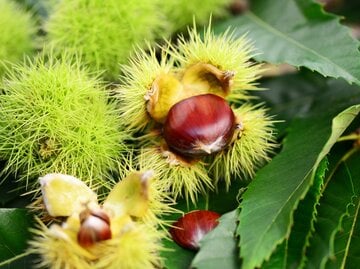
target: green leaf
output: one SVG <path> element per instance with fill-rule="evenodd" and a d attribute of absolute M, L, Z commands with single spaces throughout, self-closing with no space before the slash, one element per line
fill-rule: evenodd
<path fill-rule="evenodd" d="M 310 188 L 305 197 L 305 199 L 300 202 L 298 207 L 294 213 L 294 225 L 287 243 L 288 245 L 288 250 L 286 264 L 286 268 L 297 268 L 300 264 L 302 262 L 302 258 L 305 253 L 306 248 L 309 244 L 309 240 L 312 236 L 314 232 L 314 224 L 316 220 L 317 213 L 317 209 L 319 205 L 319 201 L 321 196 L 321 190 L 324 182 L 325 174 L 328 164 L 326 157 L 320 164 L 317 170 L 314 180 L 314 184 Z"/>
<path fill-rule="evenodd" d="M 264 260 L 268 259 L 278 244 L 288 237 L 293 220 L 293 213 L 299 202 L 305 195 L 313 182 L 314 173 L 319 163 L 328 152 L 337 139 L 359 112 L 360 105 L 350 107 L 339 114 L 339 108 L 345 105 L 335 103 L 323 114 L 316 113 L 308 117 L 294 120 L 290 127 L 290 131 L 285 141 L 282 152 L 275 157 L 269 164 L 259 171 L 244 194 L 239 219 L 238 233 L 240 237 L 240 255 L 243 259 L 243 269 L 260 267 Z"/>
<path fill-rule="evenodd" d="M 321 205 L 318 211 L 318 221 L 315 226 L 315 235 L 311 241 L 311 245 L 307 251 L 307 259 L 306 268 L 358 268 L 360 260 L 360 224 L 359 220 L 360 210 L 360 170 L 359 166 L 360 160 L 360 152 L 358 152 L 339 166 L 335 173 L 330 173 L 326 187 L 323 192 L 323 196 L 320 202 Z"/>
<path fill-rule="evenodd" d="M 298 268 L 302 260 L 305 250 L 309 243 L 309 239 L 313 232 L 314 228 L 313 228 L 316 217 L 317 209 L 320 200 L 321 190 L 324 181 L 325 173 L 328 165 L 327 158 L 321 162 L 314 178 L 314 184 L 311 186 L 304 199 L 300 202 L 298 207 L 294 213 L 294 225 L 291 230 L 290 236 L 282 244 L 278 246 L 276 250 L 271 257 L 270 260 L 263 264 L 262 269 L 281 268 Z"/>
<path fill-rule="evenodd" d="M 360 54 L 358 50 L 359 42 L 350 36 L 348 28 L 339 24 L 339 18 L 329 14 L 324 13 L 320 5 L 310 0 L 281 0 L 273 1 L 251 0 L 251 10 L 244 15 L 232 18 L 216 26 L 215 31 L 221 33 L 230 26 L 234 28 L 236 36 L 241 36 L 245 34 L 254 42 L 256 47 L 260 53 L 255 58 L 259 61 L 264 61 L 272 63 L 287 63 L 299 67 L 303 66 L 316 71 L 323 75 L 337 78 L 341 77 L 351 83 L 355 82 L 360 85 Z"/>
<path fill-rule="evenodd" d="M 334 242 L 334 255 L 327 263 L 326 268 L 331 268 L 335 269 L 342 268 L 350 268 L 357 269 L 360 263 L 360 201 L 358 195 L 357 198 L 353 203 L 349 205 L 347 213 L 348 214 L 343 220 L 342 224 L 342 228 L 336 235 Z M 354 177 L 353 180 L 357 180 Z"/>
<path fill-rule="evenodd" d="M 23 254 L 23 253 L 27 246 L 27 241 L 30 237 L 29 228 L 31 226 L 32 218 L 25 209 L 10 209 L 0 208 L 0 264 L 6 260 L 14 258 L 15 256 Z M 29 264 L 27 260 L 23 260 L 12 263 L 10 268 L 28 268 Z M 0 268 L 6 268 L 5 266 Z"/>
<path fill-rule="evenodd" d="M 200 249 L 194 259 L 192 263 L 192 268 L 202 269 L 214 269 L 223 268 L 230 269 L 234 268 L 235 269 L 240 268 L 240 261 L 238 257 L 237 241 L 235 236 L 236 224 L 238 216 L 238 210 L 235 210 L 225 214 L 221 217 L 219 221 L 219 225 L 212 231 L 205 236 L 200 242 Z"/>

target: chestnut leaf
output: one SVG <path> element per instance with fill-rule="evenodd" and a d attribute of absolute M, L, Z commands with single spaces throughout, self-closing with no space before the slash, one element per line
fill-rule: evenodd
<path fill-rule="evenodd" d="M 317 219 L 317 212 L 321 195 L 321 191 L 324 181 L 325 173 L 328 168 L 328 161 L 326 157 L 320 164 L 315 176 L 313 185 L 311 186 L 304 199 L 300 201 L 299 205 L 294 214 L 294 223 L 289 238 L 276 248 L 276 250 L 272 255 L 269 260 L 262 265 L 262 269 L 281 268 L 299 268 L 300 264 L 303 262 L 305 250 L 309 244 L 309 239 L 313 236 L 314 230 L 314 224 Z"/>
<path fill-rule="evenodd" d="M 0 227 L 0 268 L 2 263 L 6 261 L 14 258 L 15 261 L 11 263 L 9 268 L 28 268 L 30 260 L 26 258 L 16 259 L 16 256 L 23 254 L 27 246 L 26 240 L 30 239 L 30 234 L 29 229 L 33 220 L 29 214 L 27 210 L 23 209 L 4 208 L 0 208 L 0 220 L 1 218 Z"/>
<path fill-rule="evenodd" d="M 329 173 L 320 203 L 318 214 L 318 220 L 315 226 L 315 232 L 314 236 L 310 242 L 310 246 L 306 253 L 306 264 L 305 268 L 357 268 L 360 260 L 360 191 L 360 152 L 358 151 L 352 156 L 343 162 L 339 162 L 339 168 L 333 173 Z"/>
<path fill-rule="evenodd" d="M 360 52 L 358 50 L 360 43 L 350 36 L 349 29 L 345 26 L 341 25 L 339 21 L 341 18 L 325 13 L 320 5 L 310 0 L 281 0 L 273 1 L 251 0 L 251 10 L 242 16 L 233 17 L 216 26 L 214 31 L 221 33 L 230 26 L 235 31 L 235 35 L 239 37 L 246 33 L 248 38 L 253 41 L 259 53 L 254 57 L 259 61 L 263 61 L 276 64 L 281 63 L 286 63 L 298 67 L 306 67 L 311 70 L 317 71 L 323 75 L 336 78 L 342 77 L 350 83 L 355 83 L 360 85 Z"/>
<path fill-rule="evenodd" d="M 344 110 L 347 106 L 341 102 L 322 114 L 318 113 L 308 117 L 294 120 L 290 126 L 282 151 L 266 166 L 258 172 L 255 178 L 249 185 L 248 190 L 244 193 L 239 217 L 240 223 L 237 231 L 240 236 L 240 255 L 243 260 L 243 269 L 260 267 L 263 262 L 270 257 L 276 246 L 289 236 L 293 220 L 294 211 L 313 183 L 315 172 L 320 162 L 333 146 L 337 139 L 360 111 L 360 105 L 352 106 Z"/>

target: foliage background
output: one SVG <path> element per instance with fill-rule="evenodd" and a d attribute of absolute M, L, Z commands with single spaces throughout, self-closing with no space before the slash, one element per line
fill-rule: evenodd
<path fill-rule="evenodd" d="M 249 11 L 214 23 L 214 31 L 220 33 L 230 26 L 239 37 L 246 32 L 259 52 L 254 60 L 276 64 L 288 64 L 295 67 L 274 76 L 265 77 L 259 82 L 261 87 L 269 90 L 259 92 L 259 99 L 254 102 L 264 102 L 279 121 L 276 125 L 278 140 L 282 144 L 272 161 L 260 170 L 252 182 L 235 180 L 228 193 L 223 187 L 203 198 L 195 205 L 189 205 L 184 201 L 179 201 L 177 207 L 185 211 L 196 209 L 211 209 L 223 214 L 219 226 L 202 240 L 200 252 L 196 253 L 185 250 L 168 240 L 163 243 L 170 250 L 163 253 L 166 268 L 173 269 L 190 268 L 294 268 L 356 268 L 360 261 L 360 172 L 359 133 L 354 133 L 360 123 L 360 61 L 359 42 L 350 34 L 350 26 L 360 22 L 359 7 L 355 1 L 343 1 L 331 10 L 345 18 L 325 12 L 319 4 L 310 0 L 279 0 L 271 1 L 251 0 Z M 25 208 L 29 200 L 14 190 L 15 179 L 8 179 L 0 186 L 0 262 L 22 254 L 29 236 L 28 229 L 32 224 L 32 217 Z M 39 16 L 46 16 L 46 10 L 40 1 L 18 1 L 35 11 Z M 0 268 L 28 268 L 29 261 L 35 257 L 25 257 Z"/>

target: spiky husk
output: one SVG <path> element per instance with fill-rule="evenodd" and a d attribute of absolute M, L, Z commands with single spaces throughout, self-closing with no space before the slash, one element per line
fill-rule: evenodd
<path fill-rule="evenodd" d="M 121 126 L 121 120 L 118 115 L 118 105 L 114 100 L 110 100 L 104 85 L 97 76 L 91 74 L 81 66 L 78 58 L 64 54 L 60 60 L 55 60 L 52 55 L 41 55 L 33 61 L 29 59 L 22 64 L 15 65 L 12 70 L 5 79 L 1 89 L 3 93 L 0 97 L 0 152 L 1 158 L 7 160 L 4 173 L 15 173 L 18 178 L 25 181 L 23 185 L 37 184 L 31 180 L 48 173 L 61 173 L 70 174 L 80 178 L 92 186 L 93 183 L 104 183 L 110 169 L 115 169 L 122 152 L 125 148 L 123 141 L 126 135 Z"/>
<path fill-rule="evenodd" d="M 34 50 L 36 42 L 35 41 L 36 28 L 35 23 L 31 15 L 20 7 L 14 1 L 2 0 L 0 3 L 0 23 L 1 27 L 0 42 L 0 76 L 2 76 L 6 69 L 7 62 L 16 62 L 22 59 L 23 55 L 29 55 Z"/>
<path fill-rule="evenodd" d="M 169 58 L 164 50 L 160 62 L 157 58 L 155 49 L 148 47 L 149 51 L 138 49 L 130 60 L 128 65 L 124 65 L 122 69 L 123 75 L 121 79 L 123 85 L 118 88 L 117 91 L 121 100 L 121 115 L 126 120 L 125 124 L 131 129 L 136 131 L 140 130 L 144 130 L 147 125 L 151 122 L 151 118 L 148 113 L 146 107 L 146 95 L 148 95 L 151 90 L 152 84 L 157 77 L 162 74 L 166 74 L 170 73 L 173 67 L 173 61 Z"/>
<path fill-rule="evenodd" d="M 261 65 L 252 63 L 250 60 L 254 55 L 254 48 L 248 39 L 244 36 L 236 38 L 230 29 L 219 35 L 215 35 L 212 31 L 210 25 L 205 30 L 203 35 L 199 34 L 195 26 L 189 30 L 189 37 L 179 36 L 177 47 L 172 47 L 171 55 L 179 62 L 181 69 L 185 71 L 188 68 L 198 63 L 203 63 L 210 64 L 221 70 L 234 72 L 231 88 L 229 94 L 225 99 L 232 101 L 237 101 L 249 98 L 247 91 L 257 89 L 255 80 L 259 79 L 261 71 Z"/>
<path fill-rule="evenodd" d="M 206 191 L 213 188 L 213 185 L 206 169 L 206 164 L 200 161 L 195 161 L 191 163 L 186 163 L 176 158 L 173 153 L 164 149 L 159 146 L 155 146 L 147 148 L 143 148 L 137 159 L 142 170 L 146 169 L 150 169 L 154 170 L 157 176 L 161 189 L 167 190 L 169 193 L 175 200 L 180 197 L 185 197 L 186 200 L 195 203 L 199 194 L 206 194 Z"/>
<path fill-rule="evenodd" d="M 164 188 L 164 185 L 159 177 L 155 175 L 150 184 L 149 183 L 149 188 L 147 192 L 148 196 L 149 208 L 146 213 L 139 221 L 147 225 L 154 227 L 160 227 L 166 230 L 169 225 L 168 221 L 166 219 L 167 215 L 175 213 L 179 213 L 180 212 L 171 206 L 176 204 L 174 200 L 170 195 L 167 189 Z M 130 174 L 133 171 L 129 171 Z"/>
<path fill-rule="evenodd" d="M 63 0 L 58 3 L 45 26 L 50 44 L 59 52 L 65 48 L 75 53 L 81 53 L 83 59 L 89 66 L 93 70 L 100 70 L 104 71 L 104 77 L 110 80 L 116 80 L 120 73 L 120 63 L 125 63 L 135 45 L 145 46 L 145 40 L 153 42 L 161 30 L 167 24 L 156 5 L 156 0 L 142 0 L 138 1 L 126 0 L 113 0 L 109 1 L 95 0 Z"/>
<path fill-rule="evenodd" d="M 126 269 L 161 268 L 162 260 L 159 254 L 163 248 L 161 244 L 160 239 L 165 236 L 157 230 L 149 228 L 149 226 L 138 224 L 137 227 L 133 227 L 133 229 L 123 234 L 120 238 L 111 240 L 104 245 L 104 249 L 102 251 L 103 257 L 97 264 L 96 268 L 103 269 Z M 109 255 L 110 252 L 113 255 Z"/>
<path fill-rule="evenodd" d="M 238 175 L 252 175 L 258 166 L 268 159 L 268 154 L 273 147 L 272 134 L 272 120 L 266 116 L 265 110 L 259 107 L 254 108 L 244 104 L 241 109 L 234 111 L 242 118 L 241 123 L 247 125 L 242 133 L 242 138 L 235 141 L 224 151 L 203 161 L 183 161 L 162 146 L 161 131 L 154 135 L 156 130 L 161 130 L 161 125 L 151 125 L 153 116 L 148 109 L 145 98 L 151 90 L 155 80 L 164 73 L 174 76 L 175 80 L 180 86 L 169 87 L 164 83 L 161 89 L 165 98 L 154 104 L 164 108 L 169 96 L 182 100 L 188 97 L 200 94 L 211 93 L 216 94 L 238 105 L 251 98 L 247 90 L 257 90 L 255 80 L 260 77 L 261 65 L 250 62 L 250 58 L 254 55 L 252 46 L 245 36 L 236 39 L 233 32 L 229 30 L 218 36 L 214 35 L 209 24 L 202 37 L 198 33 L 195 26 L 189 32 L 189 38 L 180 37 L 176 46 L 169 43 L 161 49 L 162 55 L 160 63 L 152 49 L 149 55 L 144 51 L 140 51 L 132 61 L 132 65 L 125 68 L 125 73 L 123 79 L 125 86 L 119 90 L 124 101 L 123 112 L 124 118 L 128 118 L 128 126 L 137 131 L 145 131 L 145 135 L 136 138 L 141 144 L 143 149 L 139 159 L 144 166 L 140 169 L 154 169 L 158 175 L 162 183 L 175 199 L 180 196 L 184 196 L 188 200 L 196 202 L 198 193 L 206 193 L 207 188 L 212 188 L 220 178 L 225 178 L 226 184 L 230 185 L 230 177 Z M 208 171 L 210 165 L 214 179 L 209 178 Z"/>
<path fill-rule="evenodd" d="M 148 213 L 144 216 L 142 220 L 145 224 L 163 228 L 164 230 L 168 228 L 169 224 L 166 220 L 166 215 L 180 212 L 171 206 L 176 204 L 173 198 L 169 194 L 167 189 L 164 189 L 163 185 L 160 178 L 157 175 L 153 180 L 153 181 L 149 188 L 148 192 L 149 196 L 149 208 Z"/>
<path fill-rule="evenodd" d="M 80 268 L 85 269 L 110 269 L 108 268 L 125 269 L 159 268 L 162 262 L 159 256 L 159 252 L 162 248 L 159 240 L 163 237 L 163 233 L 147 226 L 137 223 L 124 228 L 123 232 L 114 238 L 100 242 L 88 249 L 82 247 L 77 243 L 76 234 L 73 230 L 68 230 L 55 224 L 49 228 L 40 221 L 37 229 L 32 229 L 34 236 L 29 243 L 28 253 L 39 255 L 41 260 L 36 264 L 37 267 L 55 269 L 76 269 Z"/>
<path fill-rule="evenodd" d="M 172 32 L 182 30 L 187 26 L 192 23 L 195 18 L 197 23 L 201 25 L 206 24 L 210 16 L 218 17 L 225 16 L 227 13 L 226 9 L 231 2 L 231 0 L 194 0 L 190 1 L 186 0 L 170 0 L 162 2 L 161 7 L 164 9 L 168 19 L 172 24 Z"/>
<path fill-rule="evenodd" d="M 240 101 L 250 98 L 246 91 L 258 89 L 254 81 L 259 77 L 261 70 L 260 65 L 251 63 L 250 59 L 253 55 L 251 45 L 245 37 L 235 39 L 232 33 L 228 31 L 218 37 L 212 34 L 210 24 L 204 34 L 204 39 L 199 35 L 195 27 L 189 31 L 189 40 L 181 35 L 177 47 L 169 43 L 161 48 L 160 61 L 155 50 L 149 47 L 148 51 L 141 49 L 135 52 L 128 65 L 123 66 L 122 86 L 118 88 L 118 97 L 122 100 L 121 111 L 123 117 L 127 119 L 126 123 L 134 132 L 143 130 L 154 125 L 154 120 L 163 124 L 162 118 L 166 118 L 166 114 L 173 104 L 183 99 L 199 94 L 214 93 L 224 97 L 229 101 Z M 159 88 L 153 86 L 156 80 L 167 76 L 175 78 L 172 86 L 156 84 Z M 160 118 L 153 107 L 148 107 L 154 93 L 161 92 L 161 99 L 153 105 L 161 111 Z M 229 75 L 228 81 L 221 81 L 213 82 L 213 78 L 207 78 L 219 75 L 225 76 Z M 217 83 L 224 84 L 220 86 L 227 89 L 222 93 Z M 206 69 L 211 68 L 216 70 Z"/>
<path fill-rule="evenodd" d="M 273 151 L 276 146 L 273 125 L 274 121 L 266 114 L 267 110 L 259 105 L 255 106 L 248 104 L 244 104 L 238 108 L 234 109 L 234 113 L 237 118 L 240 130 L 237 132 L 237 136 L 229 147 L 214 157 L 210 167 L 210 172 L 213 176 L 215 185 L 221 179 L 225 180 L 227 186 L 229 186 L 233 177 L 248 177 L 248 179 L 252 178 L 256 170 L 267 161 L 270 159 L 269 154 Z"/>
<path fill-rule="evenodd" d="M 119 165 L 118 172 L 120 180 L 124 179 L 133 173 L 151 173 L 151 177 L 145 187 L 144 191 L 146 195 L 148 202 L 148 210 L 143 217 L 136 219 L 142 223 L 143 223 L 152 227 L 160 227 L 164 229 L 164 232 L 168 228 L 169 224 L 167 220 L 164 217 L 164 216 L 175 213 L 179 213 L 179 211 L 172 207 L 175 203 L 174 199 L 169 195 L 168 190 L 166 190 L 153 169 L 149 170 L 145 170 L 139 171 L 135 169 L 137 160 L 136 161 L 135 152 L 131 152 L 125 159 L 126 167 Z M 109 185 L 111 191 L 118 182 L 112 179 Z"/>

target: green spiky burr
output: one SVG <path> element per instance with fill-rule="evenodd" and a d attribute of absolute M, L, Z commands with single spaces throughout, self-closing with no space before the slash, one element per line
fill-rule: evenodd
<path fill-rule="evenodd" d="M 165 1 L 161 4 L 170 23 L 172 27 L 172 32 L 183 30 L 188 26 L 193 24 L 194 19 L 198 25 L 205 25 L 208 21 L 211 16 L 215 17 L 221 17 L 227 15 L 227 10 L 232 0 L 194 0 L 190 1 L 184 0 L 169 0 Z"/>
<path fill-rule="evenodd" d="M 0 76 L 2 76 L 5 72 L 9 62 L 16 62 L 22 59 L 24 55 L 29 55 L 35 50 L 35 42 L 36 26 L 31 14 L 22 9 L 22 8 L 13 1 L 1 0 L 0 3 L 0 27 L 1 31 L 0 38 Z"/>
<path fill-rule="evenodd" d="M 45 26 L 45 30 L 48 36 L 48 41 L 57 52 L 61 52 L 64 48 L 73 53 L 81 53 L 83 60 L 88 65 L 91 70 L 103 71 L 103 77 L 109 80 L 116 80 L 120 73 L 120 65 L 126 62 L 134 47 L 138 46 L 143 47 L 148 42 L 153 42 L 160 34 L 167 23 L 157 5 L 157 0 L 141 0 L 137 1 L 127 0 L 112 0 L 108 1 L 96 0 L 65 0 L 59 2 L 53 9 Z"/>
<path fill-rule="evenodd" d="M 111 170 L 117 168 L 122 152 L 125 148 L 123 141 L 126 135 L 121 126 L 121 120 L 118 114 L 118 103 L 110 98 L 104 84 L 97 76 L 81 66 L 79 59 L 64 53 L 60 59 L 56 59 L 53 55 L 41 55 L 34 60 L 29 59 L 21 64 L 14 65 L 5 78 L 1 87 L 0 104 L 0 158 L 7 161 L 3 173 L 12 173 L 28 187 L 32 188 L 36 178 L 47 173 L 67 173 L 81 178 L 89 184 L 98 183 L 103 183 Z"/>

